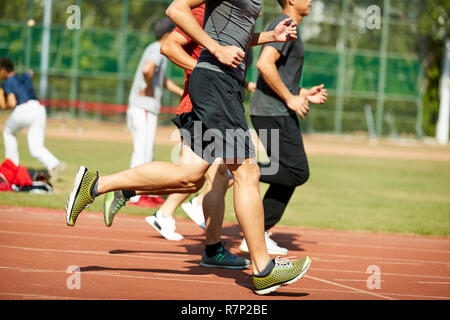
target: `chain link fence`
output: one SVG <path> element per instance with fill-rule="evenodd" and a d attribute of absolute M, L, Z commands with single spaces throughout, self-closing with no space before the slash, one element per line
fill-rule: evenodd
<path fill-rule="evenodd" d="M 314 0 L 312 13 L 302 21 L 299 29 L 306 48 L 304 72 L 301 87 L 309 87 L 323 83 L 329 91 L 329 99 L 325 105 L 312 106 L 308 119 L 302 121 L 303 131 L 311 133 L 366 134 L 373 136 L 422 137 L 423 53 L 425 45 L 420 39 L 417 22 L 424 0 Z M 137 65 L 145 47 L 154 40 L 152 29 L 155 22 L 162 17 L 170 1 L 138 0 L 0 0 L 0 57 L 11 57 L 15 62 L 18 73 L 32 68 L 35 74 L 35 87 L 39 89 L 43 78 L 47 79 L 48 85 L 40 94 L 40 98 L 48 102 L 50 116 L 89 118 L 113 121 L 124 121 L 128 95 Z M 254 31 L 261 31 L 282 11 L 276 0 L 265 0 L 263 14 L 258 20 Z M 184 71 L 169 63 L 167 76 L 180 85 L 184 83 Z M 179 98 L 165 91 L 162 103 L 166 106 L 177 106 Z M 253 52 L 255 58 L 248 74 L 248 80 L 255 81 L 257 76 L 255 65 L 260 49 L 256 47 Z M 44 40 L 46 32 L 49 38 L 48 55 L 48 68 L 43 68 L 42 56 L 46 48 Z M 75 5 L 79 10 L 80 28 L 73 28 L 76 11 L 68 8 Z M 51 5 L 50 24 L 45 26 L 45 4 Z M 160 122 L 167 122 L 171 115 L 161 115 Z M 246 106 L 251 97 L 247 93 Z"/>

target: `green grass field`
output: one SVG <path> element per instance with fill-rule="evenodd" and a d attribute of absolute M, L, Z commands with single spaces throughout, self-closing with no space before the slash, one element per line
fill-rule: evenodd
<path fill-rule="evenodd" d="M 362 231 L 406 233 L 446 236 L 450 235 L 450 166 L 448 162 L 412 160 L 373 159 L 360 157 L 309 155 L 311 176 L 307 183 L 297 189 L 280 223 L 282 225 Z M 54 193 L 50 195 L 31 195 L 26 193 L 0 192 L 0 205 L 25 206 L 59 209 L 63 210 L 77 167 L 82 164 L 100 171 L 100 175 L 119 171 L 128 167 L 132 150 L 131 143 L 92 142 L 47 138 L 46 145 L 56 156 L 67 162 L 68 166 L 61 180 L 54 187 Z M 21 164 L 31 168 L 42 168 L 41 164 L 29 156 L 25 135 L 21 133 L 19 137 Z M 158 145 L 155 151 L 157 160 L 169 161 L 172 146 Z M 232 201 L 232 192 L 228 191 L 226 198 L 226 220 L 236 222 Z M 148 215 L 155 211 L 151 209 L 132 207 L 125 207 L 122 212 L 130 214 Z M 102 211 L 102 199 L 98 199 L 87 211 Z M 179 208 L 176 213 L 176 217 L 187 217 Z M 4 154 L 3 141 L 0 141 L 0 154 Z M 264 193 L 267 187 L 261 183 L 261 192 Z"/>

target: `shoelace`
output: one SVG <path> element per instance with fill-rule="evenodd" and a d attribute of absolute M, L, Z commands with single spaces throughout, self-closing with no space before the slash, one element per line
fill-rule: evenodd
<path fill-rule="evenodd" d="M 282 258 L 279 256 L 275 258 L 275 263 L 280 266 L 283 267 L 288 267 L 292 266 L 292 263 L 296 260 L 291 260 L 293 259 L 297 257 L 297 256 L 284 257 Z"/>

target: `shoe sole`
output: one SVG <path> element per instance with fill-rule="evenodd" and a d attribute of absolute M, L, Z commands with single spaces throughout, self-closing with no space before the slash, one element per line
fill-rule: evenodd
<path fill-rule="evenodd" d="M 175 239 L 169 238 L 161 232 L 161 226 L 154 224 L 158 222 L 156 222 L 156 218 L 153 217 L 155 216 L 149 216 L 151 217 L 146 217 L 145 219 L 149 225 L 150 225 L 163 236 L 166 240 L 173 241 L 179 241 L 183 239 L 184 237 L 181 236 L 181 239 Z"/>
<path fill-rule="evenodd" d="M 66 212 L 66 222 L 68 226 L 74 226 L 75 224 L 76 218 L 72 225 L 70 220 L 74 203 L 76 196 L 78 195 L 81 184 L 81 182 L 87 170 L 87 168 L 81 165 L 76 174 L 75 180 L 72 187 L 72 190 L 67 201 Z"/>
<path fill-rule="evenodd" d="M 273 292 L 280 288 L 280 287 L 285 285 L 289 285 L 296 282 L 297 281 L 306 273 L 309 268 L 311 264 L 311 259 L 306 267 L 299 275 L 292 279 L 286 282 L 267 288 L 259 290 L 255 290 L 254 292 L 259 295 L 265 295 L 269 293 Z"/>
<path fill-rule="evenodd" d="M 181 206 L 184 211 L 193 222 L 197 225 L 203 229 L 205 229 L 205 222 L 203 222 L 200 224 L 197 223 L 193 218 L 189 212 L 189 210 L 185 208 L 189 206 L 190 208 L 192 205 L 192 204 L 188 202 L 189 203 L 183 203 Z"/>
<path fill-rule="evenodd" d="M 104 221 L 106 226 L 109 227 L 112 225 L 112 220 L 111 223 L 108 222 L 110 218 L 109 213 L 109 211 L 107 209 L 107 205 L 111 206 L 112 201 L 114 201 L 114 196 L 111 201 L 107 201 L 105 198 L 106 202 L 105 200 L 103 207 L 104 213 Z"/>
<path fill-rule="evenodd" d="M 248 268 L 248 266 L 233 266 L 217 265 L 209 264 L 201 262 L 200 261 L 200 266 L 207 267 L 216 268 L 220 268 L 236 270 L 243 270 Z"/>

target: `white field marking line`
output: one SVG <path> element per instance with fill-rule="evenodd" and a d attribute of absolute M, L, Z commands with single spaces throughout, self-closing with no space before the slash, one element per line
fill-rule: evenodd
<path fill-rule="evenodd" d="M 384 239 L 392 238 L 397 239 L 409 240 L 414 241 L 418 241 L 422 243 L 427 241 L 434 242 L 432 241 L 447 242 L 450 244 L 450 240 L 445 239 L 444 237 L 406 234 L 381 233 L 358 231 L 353 230 L 344 231 L 309 229 L 297 227 L 281 226 L 276 226 L 273 232 L 276 236 L 277 231 L 282 231 L 291 233 L 294 232 L 300 235 L 307 234 L 313 234 L 324 235 L 329 238 L 333 236 L 340 238 L 347 236 L 351 238 L 366 238 L 371 236 L 376 237 L 381 237 Z"/>
<path fill-rule="evenodd" d="M 166 245 L 166 246 L 175 244 L 178 242 L 174 242 L 167 240 L 163 241 L 143 240 L 139 240 L 123 239 L 125 240 L 114 238 L 96 237 L 84 236 L 80 236 L 61 234 L 37 233 L 17 231 L 1 231 L 0 229 L 0 233 L 13 234 L 18 234 L 34 236 L 43 237 L 62 237 L 72 239 L 82 239 L 100 241 L 108 241 L 125 242 L 138 243 L 149 244 L 149 243 L 157 245 Z M 184 244 L 191 244 L 195 242 L 189 243 Z"/>
<path fill-rule="evenodd" d="M 396 276 L 412 277 L 427 278 L 446 279 L 450 279 L 450 277 L 444 276 L 425 275 L 405 274 L 392 273 L 382 272 L 383 277 L 384 276 L 393 276 L 398 277 Z M 340 270 L 332 269 L 320 268 L 314 267 L 314 270 L 317 271 L 335 272 L 340 273 L 344 272 L 351 273 L 360 273 L 368 275 L 368 273 L 363 271 Z"/>
<path fill-rule="evenodd" d="M 367 234 L 359 231 L 340 232 L 339 235 L 347 235 L 353 237 L 362 237 L 367 238 L 367 236 L 382 236 L 383 238 L 387 237 L 399 239 L 403 239 L 423 242 L 428 241 L 433 241 L 448 242 L 450 247 L 450 240 L 429 238 L 428 236 L 412 235 L 373 233 L 368 232 Z M 428 252 L 440 252 L 450 254 L 450 251 L 434 249 L 411 248 L 405 247 L 396 247 L 369 245 L 359 245 L 343 243 L 329 242 L 317 242 L 320 244 L 340 246 L 349 246 L 356 247 L 354 246 L 373 248 L 377 248 L 397 250 L 425 251 Z M 277 226 L 277 230 L 286 230 L 292 232 L 292 228 L 298 232 L 315 234 L 313 233 L 330 235 L 326 231 L 314 230 L 306 230 L 285 226 Z M 147 232 L 146 230 L 125 228 L 121 226 L 115 229 L 115 231 L 120 231 Z M 102 220 L 101 213 L 93 212 L 85 212 L 91 218 Z M 143 221 L 138 218 L 119 217 L 122 221 L 135 222 L 141 223 Z M 47 213 L 47 217 L 57 217 L 60 221 L 59 216 L 64 214 L 64 212 L 53 212 Z M 176 224 L 189 225 L 193 223 L 189 220 L 179 219 Z M 76 228 L 98 229 L 96 226 L 85 226 L 81 225 Z M 27 212 L 25 207 L 24 210 L 20 210 L 20 214 L 36 215 L 33 213 Z M 7 211 L 18 213 L 13 208 Z M 12 223 L 17 223 L 17 220 L 13 221 L 7 221 Z M 20 223 L 30 223 L 28 220 Z M 302 243 L 301 239 L 295 242 Z M 284 240 L 279 240 L 279 242 L 287 242 Z M 44 208 L 42 213 L 46 213 Z M 44 219 L 47 220 L 56 220 L 54 219 Z M 6 221 L 2 219 L 0 222 Z M 10 218 L 10 215 L 5 216 Z M 0 216 L 2 216 L 1 211 Z"/>
<path fill-rule="evenodd" d="M 85 275 L 94 274 L 111 277 L 121 277 L 142 279 L 155 280 L 169 280 L 167 281 L 175 280 L 188 282 L 205 283 L 217 284 L 228 285 L 233 285 L 233 283 L 215 282 L 196 280 L 177 279 L 163 278 L 147 277 L 126 275 L 122 275 L 106 273 L 94 272 L 90 272 Z M 354 288 L 342 285 L 338 285 L 345 288 L 349 288 L 352 290 L 341 290 L 325 289 L 307 288 L 303 287 L 299 288 L 287 287 L 283 287 L 283 290 L 297 291 L 300 289 L 304 291 L 315 291 L 326 292 L 349 293 L 353 293 L 366 294 L 370 293 L 363 290 L 359 290 Z M 386 293 L 386 294 L 403 297 L 427 298 L 434 299 L 450 299 L 450 297 L 435 296 L 417 295 L 404 294 L 390 293 Z M 236 282 L 238 283 L 236 284 L 252 289 L 252 286 L 245 283 Z M 68 299 L 86 299 L 84 298 L 76 298 L 68 297 Z M 9 295 L 8 293 L 0 293 L 0 294 Z M 121 300 L 119 299 L 113 298 L 116 300 Z M 306 277 L 312 277 L 304 275 Z M 94 300 L 98 300 L 96 297 Z M 20 295 L 19 293 L 15 295 Z M 199 275 L 195 275 L 196 277 Z"/>
<path fill-rule="evenodd" d="M 118 255 L 108 253 L 101 251 L 93 251 L 71 250 L 60 249 L 38 248 L 22 247 L 14 246 L 10 246 L 0 245 L 0 248 L 13 249 L 17 249 L 27 251 L 53 252 L 65 253 L 70 254 L 70 253 L 75 254 L 80 254 L 99 255 L 113 257 L 121 257 L 136 258 L 151 259 L 170 260 L 181 261 L 185 262 L 185 259 L 181 259 L 165 257 L 161 257 L 151 254 L 145 255 L 147 256 L 139 255 L 117 254 Z M 187 254 L 182 256 L 188 256 Z"/>
<path fill-rule="evenodd" d="M 310 258 L 315 260 L 316 261 L 327 262 L 344 263 L 349 263 L 352 261 L 348 260 L 338 260 L 328 259 L 324 259 L 316 257 L 311 256 Z"/>
<path fill-rule="evenodd" d="M 66 270 L 60 270 L 42 269 L 24 268 L 20 267 L 0 266 L 0 269 L 4 269 L 30 273 L 63 273 L 67 274 Z M 90 274 L 111 275 L 115 275 L 119 276 L 122 274 L 119 272 L 142 272 L 138 269 L 132 271 L 132 267 L 129 268 L 125 267 L 123 268 L 111 268 L 111 270 L 87 271 L 80 271 L 83 272 L 89 272 Z M 182 277 L 191 276 L 198 277 L 196 276 L 205 277 L 214 277 L 214 275 L 201 275 L 185 274 L 181 274 L 163 273 L 157 272 L 161 275 L 174 276 L 180 276 Z M 120 270 L 122 269 L 130 269 L 128 270 Z"/>
<path fill-rule="evenodd" d="M 40 221 L 36 219 L 36 213 L 32 212 L 24 211 L 20 211 L 20 214 L 26 214 L 34 217 L 34 222 L 43 221 L 61 221 L 61 216 L 63 216 L 63 221 L 64 223 L 65 211 L 57 212 L 45 212 L 45 208 L 41 211 L 46 216 L 40 215 L 39 216 Z M 141 222 L 145 222 L 145 217 L 141 216 L 129 217 L 120 216 L 115 219 L 126 222 L 131 222 L 134 224 L 141 224 Z M 86 212 L 82 215 L 87 218 L 102 221 L 104 227 L 103 218 L 103 214 L 100 212 Z M 188 219 L 176 219 L 176 222 L 183 225 L 192 225 L 192 220 Z M 0 210 L 0 217 L 11 218 L 11 214 L 4 214 Z M 29 223 L 27 218 L 20 219 L 22 223 Z M 17 211 L 13 210 L 8 210 L 12 213 L 17 213 Z M 85 227 L 87 226 L 78 226 L 77 224 L 77 228 Z M 130 230 L 139 230 L 137 229 L 127 229 Z M 4 221 L 2 218 L 0 221 Z M 17 219 L 14 221 L 17 223 Z M 122 226 L 118 227 L 122 229 Z"/>
<path fill-rule="evenodd" d="M 315 255 L 322 256 L 328 256 L 346 258 L 364 259 L 368 259 L 376 261 L 381 261 L 383 262 L 391 260 L 392 261 L 408 262 L 414 263 L 414 264 L 418 263 L 427 264 L 443 264 L 448 265 L 448 260 L 447 262 L 441 261 L 419 260 L 408 259 L 400 258 L 390 258 L 378 257 L 362 256 L 348 255 L 338 254 L 318 253 L 314 253 Z"/>
<path fill-rule="evenodd" d="M 365 259 L 375 260 L 380 264 L 384 263 L 389 264 L 407 264 L 418 265 L 418 263 L 427 264 L 447 264 L 448 262 L 435 261 L 423 260 L 416 260 L 396 258 L 369 257 L 365 256 L 343 255 L 337 254 L 315 253 L 315 255 L 319 255 L 348 258 Z M 0 231 L 0 233 L 18 234 L 22 234 L 33 235 L 43 237 L 60 237 L 78 239 L 100 240 L 111 241 L 117 241 L 117 239 L 113 239 L 101 237 L 94 237 L 78 236 L 58 234 L 31 233 L 26 232 L 6 231 Z M 168 241 L 164 241 L 160 242 L 156 241 L 151 241 L 152 244 L 159 244 L 172 245 L 172 243 L 168 243 Z M 144 243 L 148 244 L 148 242 L 143 240 L 124 240 L 122 241 L 133 242 Z M 190 254 L 182 254 L 183 256 L 187 256 Z M 405 261 L 403 262 L 398 262 L 394 260 Z M 320 257 L 318 261 L 322 261 Z M 122 253 L 121 256 L 125 256 Z M 181 255 L 179 254 L 174 254 L 175 255 Z M 135 257 L 138 255 L 134 255 Z M 393 260 L 395 261 L 388 261 Z"/>
<path fill-rule="evenodd" d="M 93 229 L 97 230 L 101 229 L 106 230 L 112 230 L 106 232 L 117 232 L 134 233 L 138 232 L 147 234 L 154 231 L 154 230 L 148 223 L 143 220 L 145 227 L 139 229 L 135 228 L 131 228 L 114 225 L 116 226 L 108 228 L 103 224 L 98 226 L 78 225 L 77 224 L 76 229 Z M 60 229 L 69 228 L 65 223 L 63 224 L 59 223 L 55 224 L 56 223 L 42 222 L 36 221 L 30 222 L 29 220 L 23 221 L 18 222 L 17 220 L 12 220 L 0 219 L 0 224 L 4 222 L 5 223 L 16 224 L 20 223 L 21 224 L 29 224 L 34 226 L 38 225 L 51 226 L 56 227 Z M 177 223 L 179 225 L 178 220 Z"/>
<path fill-rule="evenodd" d="M 418 266 L 422 266 L 423 264 L 424 263 L 419 263 L 403 262 L 396 262 L 392 261 L 392 262 L 385 261 L 381 262 L 382 261 L 376 261 L 375 264 L 386 264 L 403 265 L 407 265 Z"/>
<path fill-rule="evenodd" d="M 397 258 L 370 257 L 366 256 L 343 255 L 339 254 L 315 253 L 315 255 L 329 256 L 336 257 L 350 258 L 363 259 L 369 259 L 377 261 L 377 263 L 396 264 L 409 264 L 413 265 L 428 264 L 448 264 L 448 262 L 437 261 L 423 260 L 417 260 Z M 33 235 L 41 237 L 61 237 L 77 239 L 97 240 L 112 241 L 119 241 L 115 237 L 114 239 L 101 237 L 76 236 L 72 235 L 56 234 L 39 233 L 35 233 L 16 231 L 0 231 L 0 233 L 19 234 Z M 147 241 L 143 240 L 121 240 L 120 241 L 127 242 L 146 243 L 147 245 L 150 241 L 153 244 L 173 245 L 173 243 L 166 241 L 155 241 L 151 240 Z M 321 257 L 318 261 L 324 261 Z"/>
<path fill-rule="evenodd" d="M 152 229 L 146 228 L 136 229 L 138 228 L 109 227 L 109 228 L 103 225 L 104 226 L 92 226 L 82 225 L 78 225 L 77 224 L 76 229 L 94 229 L 98 230 L 100 229 L 111 230 L 115 232 L 119 231 L 122 232 L 135 232 L 148 233 L 149 230 L 154 230 Z M 46 222 L 35 221 L 31 222 L 27 219 L 26 221 L 22 221 L 18 222 L 17 220 L 10 220 L 0 219 L 0 223 L 21 224 L 29 224 L 35 226 L 37 225 L 42 226 L 51 226 L 56 227 L 60 229 L 69 228 L 69 227 L 64 224 L 58 223 L 58 224 Z M 150 227 L 146 222 L 146 226 Z"/>
<path fill-rule="evenodd" d="M 404 297 L 422 298 L 437 299 L 450 299 L 450 297 L 436 296 L 417 295 L 408 294 L 404 294 L 388 293 L 390 295 Z"/>
<path fill-rule="evenodd" d="M 418 281 L 418 283 L 423 284 L 440 284 L 449 285 L 450 283 L 450 282 L 432 282 Z"/>
<path fill-rule="evenodd" d="M 0 295 L 15 296 L 21 297 L 25 299 L 29 299 L 32 298 L 46 300 L 50 299 L 55 300 L 62 300 L 60 299 L 69 300 L 101 300 L 103 299 L 91 298 L 70 297 L 60 296 L 55 296 L 41 295 L 22 293 L 12 293 L 0 292 Z"/>
<path fill-rule="evenodd" d="M 388 293 L 384 293 L 387 295 L 405 297 L 423 298 L 434 299 L 450 299 L 450 297 L 437 296 L 417 295 L 408 294 Z M 345 290 L 341 290 L 323 289 L 317 289 L 302 287 L 305 291 L 322 291 L 327 292 L 348 293 L 353 293 L 366 294 L 364 293 L 358 292 Z M 287 287 L 284 289 L 289 290 L 296 290 L 295 288 L 291 288 Z M 335 298 L 338 299 L 340 298 Z"/>
<path fill-rule="evenodd" d="M 336 286 L 342 287 L 348 289 L 361 293 L 363 293 L 374 296 L 380 298 L 391 300 L 397 300 L 397 299 L 389 297 L 383 295 L 368 291 L 351 287 L 345 285 L 319 278 L 307 275 L 304 275 L 304 277 L 318 281 Z"/>
<path fill-rule="evenodd" d="M 432 238 L 435 236 L 430 236 L 406 234 L 379 233 L 359 231 L 347 231 L 325 230 L 303 228 L 287 226 L 277 226 L 275 232 L 278 230 L 292 233 L 294 231 L 300 235 L 303 234 L 316 234 L 325 235 L 330 238 L 331 234 L 342 238 L 343 236 L 365 238 L 369 236 L 388 238 L 403 239 L 418 241 L 422 243 L 427 241 L 434 242 L 432 241 L 447 242 L 450 244 L 450 240 L 443 239 L 445 237 L 437 238 Z M 35 216 L 35 213 L 27 211 L 28 208 L 24 207 L 13 207 L 7 206 L 3 208 L 0 207 L 0 216 L 11 217 L 9 214 L 4 214 L 5 211 L 8 212 L 31 215 Z M 47 215 L 45 217 L 59 217 L 65 214 L 64 211 L 58 212 L 45 212 L 46 208 L 31 208 L 34 209 L 42 209 L 42 213 Z M 128 214 L 119 218 L 122 220 L 133 222 L 142 222 L 138 217 L 130 217 Z M 89 212 L 84 213 L 87 215 L 101 219 L 101 212 Z M 191 222 L 187 219 L 176 220 L 183 224 L 191 224 Z M 44 215 L 39 215 L 40 219 L 43 219 Z"/>
<path fill-rule="evenodd" d="M 427 249 L 423 248 L 419 248 L 399 247 L 388 246 L 376 245 L 366 245 L 360 244 L 346 243 L 326 242 L 322 242 L 318 241 L 316 245 L 336 246 L 347 247 L 352 247 L 371 248 L 375 249 L 392 250 L 399 251 L 403 250 L 412 251 L 419 251 L 432 252 L 450 254 L 450 250 Z M 300 241 L 295 241 L 300 243 L 302 242 Z"/>
<path fill-rule="evenodd" d="M 337 281 L 350 282 L 365 282 L 368 280 L 366 279 L 333 279 L 333 281 Z M 387 281 L 381 280 L 379 281 L 381 282 L 385 282 Z"/>

